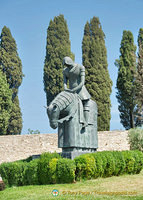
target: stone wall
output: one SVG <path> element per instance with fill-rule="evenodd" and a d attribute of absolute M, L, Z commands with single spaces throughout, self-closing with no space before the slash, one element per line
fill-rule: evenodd
<path fill-rule="evenodd" d="M 62 150 L 57 147 L 57 134 L 41 134 L 37 135 L 22 135 L 4 136 L 0 136 L 0 163 L 5 162 L 10 162 L 12 161 L 24 159 L 32 155 L 36 155 L 40 154 L 44 152 L 48 152 L 48 151 L 52 152 L 56 151 L 57 152 L 62 152 L 60 151 Z M 98 134 L 99 146 L 98 151 L 113 150 L 120 150 L 118 151 L 125 150 L 129 150 L 130 146 L 129 146 L 127 137 L 129 132 L 125 131 L 106 131 L 104 132 L 99 132 Z"/>

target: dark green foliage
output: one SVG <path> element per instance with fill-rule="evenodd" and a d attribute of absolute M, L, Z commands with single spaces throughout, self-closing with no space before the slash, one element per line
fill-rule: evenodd
<path fill-rule="evenodd" d="M 12 107 L 12 92 L 9 88 L 9 86 L 6 79 L 5 75 L 0 71 L 0 135 L 5 135 L 7 132 L 8 125 L 9 123 L 10 115 Z"/>
<path fill-rule="evenodd" d="M 138 40 L 138 47 L 139 49 L 138 54 L 138 58 L 137 71 L 135 83 L 136 88 L 135 93 L 136 105 L 137 103 L 135 113 L 135 125 L 138 126 L 142 126 L 143 124 L 143 29 L 142 27 L 139 31 Z"/>
<path fill-rule="evenodd" d="M 72 160 L 64 158 L 60 158 L 62 159 L 58 159 L 57 162 L 57 171 L 56 169 L 57 181 L 59 183 L 71 183 L 75 181 L 75 171 L 76 169 L 75 162 Z"/>
<path fill-rule="evenodd" d="M 79 156 L 74 159 L 76 164 L 76 178 L 77 180 L 86 178 L 91 179 L 89 178 L 105 177 L 109 177 L 114 175 L 119 176 L 117 175 L 128 174 L 133 174 L 140 173 L 140 172 L 143 168 L 143 153 L 139 151 L 122 151 L 124 152 L 115 151 L 111 152 L 107 151 L 103 151 L 105 152 L 100 152 L 89 154 Z M 92 160 L 91 162 L 91 158 L 95 158 Z M 93 163 L 94 160 L 94 165 Z"/>
<path fill-rule="evenodd" d="M 36 159 L 34 160 L 33 160 L 28 163 L 27 162 L 27 167 L 25 164 L 26 168 L 24 174 L 23 186 L 24 185 L 37 185 L 38 183 L 37 168 L 38 170 L 38 161 L 40 160 Z"/>
<path fill-rule="evenodd" d="M 97 152 L 99 153 L 96 153 L 90 154 L 94 157 L 95 161 L 95 171 L 94 176 L 95 178 L 99 177 L 103 177 L 104 173 L 104 171 L 107 161 L 106 157 L 101 153 Z"/>
<path fill-rule="evenodd" d="M 143 153 L 139 151 L 123 151 L 122 153 L 124 157 L 126 165 L 125 172 L 125 173 L 132 174 L 136 174 L 140 173 L 140 172 L 143 168 Z"/>
<path fill-rule="evenodd" d="M 49 164 L 52 159 L 55 158 L 59 159 L 60 157 L 60 155 L 56 153 L 43 153 L 40 158 L 38 162 L 38 168 L 37 172 L 38 174 L 38 178 L 39 184 L 47 184 L 51 183 L 51 175 L 52 171 L 51 173 L 49 169 Z"/>
<path fill-rule="evenodd" d="M 47 105 L 49 105 L 52 100 L 53 100 L 55 96 L 63 90 L 63 64 L 62 64 L 64 56 L 68 56 L 74 59 L 74 55 L 71 53 L 70 46 L 69 34 L 67 24 L 65 20 L 63 15 L 59 15 L 52 20 L 50 21 L 49 26 L 47 30 L 47 35 L 46 54 L 44 68 L 44 75 L 43 79 L 44 81 L 44 90 L 46 94 L 47 100 Z"/>
<path fill-rule="evenodd" d="M 103 177 L 108 177 L 112 176 L 115 170 L 115 160 L 113 156 L 113 153 L 111 152 L 104 152 L 103 156 L 101 155 L 102 160 L 103 158 L 104 168 L 104 172 Z"/>
<path fill-rule="evenodd" d="M 16 96 L 13 100 L 12 109 L 10 114 L 11 116 L 9 121 L 9 125 L 7 131 L 7 135 L 16 135 L 21 133 L 22 127 L 22 114 L 20 109 L 18 96 Z"/>
<path fill-rule="evenodd" d="M 134 156 L 135 161 L 134 168 L 134 172 L 132 173 L 136 174 L 140 173 L 141 169 L 142 171 L 143 165 L 143 153 L 139 151 L 131 151 L 132 153 L 133 158 Z"/>
<path fill-rule="evenodd" d="M 124 172 L 126 166 L 124 158 L 122 153 L 120 153 L 117 151 L 113 151 L 112 154 L 114 158 L 115 164 L 115 169 L 113 175 L 118 176 L 118 175 L 122 175 Z"/>
<path fill-rule="evenodd" d="M 10 163 L 4 163 L 0 165 L 0 173 L 5 184 L 9 186 L 21 186 L 25 184 L 23 184 L 24 176 L 24 172 L 26 169 L 25 165 L 26 165 L 25 163 L 21 162 L 14 162 Z"/>
<path fill-rule="evenodd" d="M 76 168 L 76 178 L 77 180 L 84 179 L 91 179 L 91 176 L 92 178 L 95 172 L 95 161 L 94 157 L 89 154 L 85 154 L 83 155 L 82 155 L 74 159 L 75 160 Z"/>
<path fill-rule="evenodd" d="M 96 168 L 94 176 L 97 177 L 108 177 L 112 176 L 114 171 L 115 171 L 115 160 L 113 154 L 113 152 L 99 152 L 97 153 L 93 153 L 92 156 L 94 157 L 95 161 Z"/>
<path fill-rule="evenodd" d="M 134 174 L 135 172 L 135 164 L 136 160 L 134 156 L 133 155 L 132 151 L 126 151 L 122 152 L 122 153 L 125 160 L 126 165 L 125 169 L 125 173 L 130 174 Z"/>
<path fill-rule="evenodd" d="M 42 155 L 40 159 L 37 159 L 30 161 L 30 159 L 26 160 L 9 163 L 4 163 L 0 165 L 0 173 L 4 182 L 8 186 L 18 186 L 29 185 L 44 184 L 67 183 L 73 183 L 75 180 L 88 179 L 100 177 L 109 177 L 114 175 L 129 174 L 138 174 L 143 168 L 143 153 L 139 151 L 125 151 L 121 152 L 117 151 L 109 152 L 100 152 L 88 154 L 80 155 L 82 156 L 77 157 L 73 160 L 62 158 L 56 153 L 46 153 Z"/>
<path fill-rule="evenodd" d="M 130 146 L 131 150 L 139 150 L 143 152 L 143 129 L 137 128 L 133 129 L 130 129 L 129 132 L 129 136 L 128 134 Z"/>
<path fill-rule="evenodd" d="M 111 92 L 112 82 L 109 76 L 107 60 L 107 53 L 105 45 L 105 34 L 103 33 L 101 25 L 99 20 L 97 17 L 93 17 L 90 21 L 86 23 L 84 30 L 84 35 L 82 43 L 82 55 L 83 65 L 85 66 L 86 70 L 86 86 L 88 90 L 92 97 L 92 99 L 96 101 L 98 106 L 98 130 L 101 131 L 109 130 L 110 128 L 110 121 L 111 117 L 110 110 L 111 105 L 110 96 Z"/>
<path fill-rule="evenodd" d="M 118 90 L 117 94 L 116 98 L 117 97 L 119 103 L 119 107 L 118 108 L 120 112 L 120 117 L 122 125 L 127 129 L 133 128 L 134 126 L 134 116 L 133 116 L 135 105 L 135 87 L 134 80 L 135 82 L 136 64 L 136 54 L 135 56 L 136 46 L 134 45 L 134 41 L 132 33 L 129 31 L 123 31 L 123 33 L 120 50 L 121 56 L 120 54 L 119 60 L 116 60 L 116 63 L 115 63 L 118 68 L 118 74 L 117 83 L 116 85 Z"/>
<path fill-rule="evenodd" d="M 11 34 L 10 29 L 5 26 L 4 27 L 0 37 L 1 41 L 0 42 L 0 68 L 6 76 L 9 87 L 12 91 L 12 99 L 13 103 L 11 115 L 9 122 L 9 126 L 7 132 L 7 134 L 19 134 L 21 133 L 22 125 L 22 115 L 20 110 L 18 96 L 17 97 L 18 92 L 18 89 L 22 82 L 23 75 L 22 70 L 22 64 L 17 52 L 17 48 L 16 43 L 14 39 Z"/>

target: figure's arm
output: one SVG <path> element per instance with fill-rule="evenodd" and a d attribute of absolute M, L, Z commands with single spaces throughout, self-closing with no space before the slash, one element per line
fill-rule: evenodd
<path fill-rule="evenodd" d="M 83 87 L 85 82 L 85 69 L 83 65 L 80 72 L 80 76 L 81 80 L 78 86 L 72 89 L 71 92 L 75 92 Z"/>
<path fill-rule="evenodd" d="M 64 90 L 68 90 L 67 85 L 67 80 L 68 82 L 65 72 L 65 68 L 63 72 L 64 85 Z"/>

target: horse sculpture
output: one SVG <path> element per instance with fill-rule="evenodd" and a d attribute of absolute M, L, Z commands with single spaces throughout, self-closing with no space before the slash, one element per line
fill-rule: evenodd
<path fill-rule="evenodd" d="M 98 144 L 97 140 L 97 106 L 95 102 L 91 100 L 90 99 L 89 106 L 90 104 L 89 118 L 87 127 L 83 127 L 84 115 L 82 102 L 79 97 L 78 94 L 69 92 L 67 91 L 63 91 L 57 95 L 53 101 L 52 101 L 47 109 L 48 117 L 49 115 L 50 126 L 55 129 L 58 127 L 58 148 L 62 148 L 62 152 L 84 152 L 86 153 L 91 152 L 95 152 L 98 146 L 96 145 Z"/>

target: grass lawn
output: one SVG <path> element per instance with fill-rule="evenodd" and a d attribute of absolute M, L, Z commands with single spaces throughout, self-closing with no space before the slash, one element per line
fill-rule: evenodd
<path fill-rule="evenodd" d="M 143 170 L 140 174 L 136 175 L 125 175 L 117 177 L 103 178 L 99 178 L 97 179 L 78 182 L 71 184 L 58 184 L 52 185 L 32 186 L 14 187 L 8 188 L 3 191 L 0 191 L 0 200 L 53 200 L 57 199 L 64 200 L 76 200 L 80 199 L 85 200 L 128 200 L 143 200 Z M 59 192 L 59 196 L 53 196 L 52 194 L 52 190 L 56 188 Z"/>

